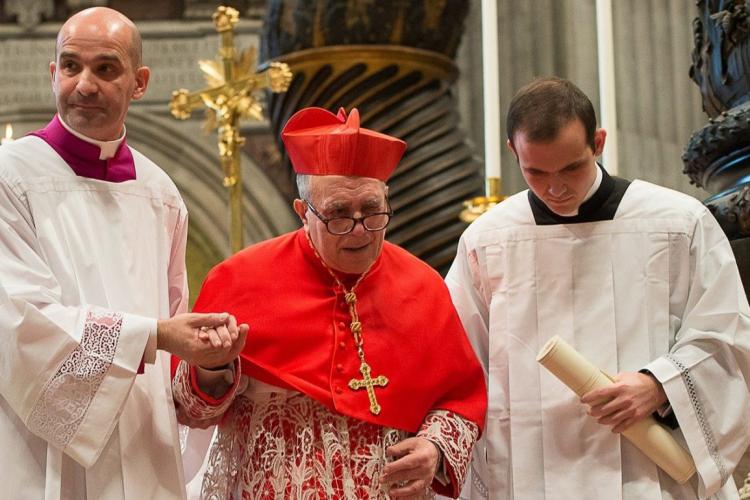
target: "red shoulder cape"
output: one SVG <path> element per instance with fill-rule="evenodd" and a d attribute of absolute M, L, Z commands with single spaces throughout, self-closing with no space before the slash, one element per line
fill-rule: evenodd
<path fill-rule="evenodd" d="M 370 413 L 368 396 L 364 390 L 353 391 L 347 385 L 351 378 L 361 379 L 360 364 L 349 327 L 350 317 L 343 293 L 312 251 L 302 229 L 249 247 L 215 267 L 206 278 L 194 308 L 196 312 L 228 312 L 251 327 L 241 358 L 243 373 L 270 384 L 299 391 L 342 414 L 380 425 L 416 432 L 430 409 L 450 410 L 483 427 L 487 401 L 483 371 L 469 343 L 442 279 L 433 269 L 401 248 L 386 242 L 377 261 L 357 288 L 357 307 L 363 331 L 365 357 L 372 370 L 372 376 L 385 375 L 389 380 L 387 387 L 375 389 L 382 411 L 378 416 Z"/>

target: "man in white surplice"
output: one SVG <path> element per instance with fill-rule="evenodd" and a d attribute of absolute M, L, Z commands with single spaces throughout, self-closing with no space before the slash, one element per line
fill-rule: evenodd
<path fill-rule="evenodd" d="M 475 221 L 461 237 L 457 257 L 446 279 L 459 314 L 487 371 L 489 394 L 485 453 L 476 454 L 469 496 L 497 499 L 645 499 L 738 498 L 731 474 L 749 442 L 750 410 L 746 377 L 750 368 L 750 312 L 730 246 L 713 216 L 700 202 L 686 195 L 638 180 L 631 182 L 610 176 L 595 162 L 604 145 L 606 131 L 596 128 L 596 117 L 589 99 L 569 81 L 552 78 L 536 80 L 521 89 L 511 102 L 507 119 L 508 140 L 530 189 L 514 195 Z M 673 429 L 672 434 L 691 451 L 698 473 L 684 486 L 676 483 L 618 433 L 634 422 L 651 414 Z M 553 335 L 559 335 L 607 373 L 618 374 L 612 389 L 593 391 L 579 398 L 535 361 L 537 352 Z"/>
<path fill-rule="evenodd" d="M 63 25 L 57 39 L 56 59 L 49 67 L 58 113 L 46 127 L 0 148 L 0 443 L 2 499 L 177 499 L 185 497 L 170 380 L 169 351 L 203 366 L 221 365 L 237 356 L 247 330 L 227 314 L 185 314 L 187 293 L 184 258 L 187 226 L 187 211 L 173 183 L 157 166 L 126 144 L 124 121 L 130 100 L 142 97 L 149 80 L 149 69 L 141 65 L 141 38 L 132 22 L 112 9 L 94 8 L 77 13 Z"/>

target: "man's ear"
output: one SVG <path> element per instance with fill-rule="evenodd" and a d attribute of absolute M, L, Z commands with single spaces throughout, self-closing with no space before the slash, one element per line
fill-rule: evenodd
<path fill-rule="evenodd" d="M 293 207 L 295 212 L 298 216 L 306 229 L 308 224 L 306 215 L 307 211 L 307 206 L 306 202 L 300 199 L 295 199 L 293 203 Z"/>
<path fill-rule="evenodd" d="M 56 83 L 55 79 L 56 69 L 56 62 L 50 62 L 49 68 L 51 80 L 52 89 L 56 94 Z"/>
<path fill-rule="evenodd" d="M 595 147 L 594 154 L 596 157 L 601 156 L 604 146 L 606 139 L 606 132 L 604 128 L 600 128 L 594 131 L 594 145 Z"/>
<path fill-rule="evenodd" d="M 132 95 L 132 99 L 135 100 L 141 99 L 145 94 L 148 84 L 150 77 L 150 69 L 146 66 L 141 66 L 135 72 L 136 76 L 135 80 L 136 84 Z"/>
<path fill-rule="evenodd" d="M 512 153 L 516 160 L 520 164 L 517 152 L 516 152 L 513 144 L 509 138 L 506 142 L 506 145 L 508 149 Z"/>

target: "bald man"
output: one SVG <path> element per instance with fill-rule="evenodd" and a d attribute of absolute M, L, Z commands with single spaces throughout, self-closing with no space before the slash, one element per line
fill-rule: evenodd
<path fill-rule="evenodd" d="M 176 422 L 170 390 L 168 351 L 206 369 L 220 366 L 237 357 L 248 329 L 226 313 L 185 314 L 188 295 L 184 259 L 187 225 L 187 212 L 174 184 L 155 164 L 127 145 L 124 121 L 131 101 L 144 96 L 151 71 L 141 63 L 141 37 L 131 21 L 113 9 L 92 8 L 72 16 L 61 28 L 50 72 L 58 112 L 46 127 L 0 148 L 0 445 L 0 481 L 3 499 L 161 499 L 184 498 Z"/>

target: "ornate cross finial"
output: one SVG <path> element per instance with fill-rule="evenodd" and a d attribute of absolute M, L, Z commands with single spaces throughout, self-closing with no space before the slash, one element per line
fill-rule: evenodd
<path fill-rule="evenodd" d="M 231 7 L 221 6 L 220 5 L 212 16 L 217 31 L 221 33 L 225 31 L 232 31 L 239 20 L 239 12 Z"/>

